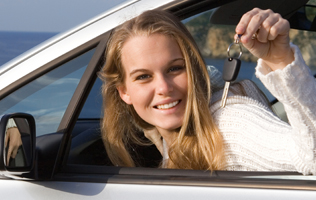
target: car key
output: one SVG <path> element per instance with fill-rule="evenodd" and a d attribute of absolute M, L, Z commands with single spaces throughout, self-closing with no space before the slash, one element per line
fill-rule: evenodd
<path fill-rule="evenodd" d="M 240 69 L 241 63 L 240 58 L 242 54 L 242 48 L 239 42 L 241 35 L 238 35 L 238 38 L 236 39 L 234 43 L 230 44 L 230 45 L 227 50 L 228 55 L 228 59 L 226 59 L 223 68 L 223 72 L 222 77 L 224 81 L 225 79 L 225 84 L 222 97 L 221 103 L 221 107 L 224 108 L 226 104 L 228 93 L 230 85 L 231 82 L 235 81 L 238 75 Z M 232 58 L 230 55 L 230 49 L 232 45 L 236 45 L 235 44 L 239 45 L 240 50 L 239 57 L 237 58 Z"/>
<path fill-rule="evenodd" d="M 238 75 L 241 63 L 241 61 L 237 58 L 229 58 L 225 60 L 223 71 L 222 78 L 226 81 L 225 84 L 222 97 L 221 106 L 222 108 L 225 107 L 228 93 L 230 85 L 231 82 L 235 81 Z"/>

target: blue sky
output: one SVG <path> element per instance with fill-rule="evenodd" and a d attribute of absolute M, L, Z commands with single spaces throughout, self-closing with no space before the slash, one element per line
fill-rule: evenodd
<path fill-rule="evenodd" d="M 39 32 L 61 32 L 69 29 L 97 15 L 114 6 L 124 2 L 124 0 L 0 0 L 0 31 L 16 31 Z"/>

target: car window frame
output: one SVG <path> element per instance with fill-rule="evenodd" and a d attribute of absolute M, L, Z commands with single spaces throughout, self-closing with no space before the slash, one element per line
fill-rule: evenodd
<path fill-rule="evenodd" d="M 98 166 L 84 165 L 69 165 L 64 168 L 62 173 L 59 173 L 54 176 L 54 181 L 80 182 L 106 183 L 109 184 L 128 184 L 151 185 L 180 186 L 216 187 L 235 188 L 271 189 L 292 190 L 301 190 L 316 191 L 316 187 L 315 183 L 316 177 L 311 177 L 314 179 L 299 179 L 302 175 L 296 172 L 275 172 L 253 171 L 225 171 L 193 170 L 176 169 L 146 168 L 138 167 L 134 168 L 124 167 Z"/>
<path fill-rule="evenodd" d="M 200 186 L 246 188 L 279 189 L 310 190 L 316 190 L 315 180 L 298 180 L 292 179 L 288 180 L 277 177 L 296 176 L 303 176 L 299 173 L 295 172 L 248 172 L 226 171 L 212 171 L 190 170 L 168 169 L 134 168 L 120 167 L 104 166 L 82 165 L 67 164 L 67 154 L 68 156 L 71 140 L 71 132 L 74 126 L 82 108 L 85 100 L 88 96 L 93 84 L 97 77 L 98 64 L 94 63 L 95 69 L 90 69 L 90 73 L 84 73 L 86 81 L 81 81 L 78 86 L 78 91 L 75 92 L 77 97 L 81 100 L 71 99 L 71 106 L 65 111 L 65 122 L 60 128 L 64 130 L 65 134 L 57 157 L 52 179 L 56 181 L 86 182 L 105 183 L 136 184 L 165 185 Z M 213 8 L 214 4 L 205 4 L 206 1 L 202 1 L 198 6 L 186 7 L 186 3 L 169 4 L 161 8 L 166 9 L 172 12 L 181 19 L 186 18 Z M 111 32 L 107 32 L 99 45 L 101 50 L 97 52 L 105 51 L 106 44 Z M 276 178 L 265 179 L 261 176 L 275 176 Z M 85 88 L 83 85 L 84 82 L 88 84 Z M 216 7 L 221 5 L 216 4 Z"/>
<path fill-rule="evenodd" d="M 15 82 L 9 85 L 0 91 L 0 100 L 33 81 L 51 71 L 55 69 L 85 53 L 95 48 L 96 49 L 77 86 L 72 96 L 63 116 L 56 132 L 41 136 L 37 138 L 37 142 L 39 141 L 43 142 L 43 139 L 47 138 L 54 137 L 54 142 L 50 145 L 54 144 L 58 151 L 57 155 L 52 154 L 53 158 L 53 166 L 51 166 L 52 170 L 44 170 L 45 175 L 45 179 L 48 177 L 52 177 L 55 168 L 60 162 L 64 154 L 64 147 L 66 147 L 67 139 L 68 134 L 65 134 L 71 127 L 72 118 L 74 117 L 74 111 L 78 105 L 77 99 L 80 99 L 80 103 L 85 96 L 81 94 L 88 90 L 87 86 L 91 85 L 94 83 L 85 84 L 88 82 L 94 82 L 97 76 L 92 76 L 98 68 L 95 65 L 99 62 L 105 48 L 106 40 L 103 39 L 108 37 L 108 32 L 101 35 L 72 50 L 65 54 L 64 54 L 50 62 L 49 62 L 30 73 L 26 75 L 22 78 Z M 98 54 L 97 59 L 98 57 L 97 63 L 94 61 L 97 53 Z M 35 175 L 33 178 L 38 179 L 38 175 Z M 44 145 L 36 144 L 41 146 L 40 149 L 42 149 Z M 60 144 L 57 147 L 56 144 Z M 38 172 L 34 173 L 38 174 Z"/>
<path fill-rule="evenodd" d="M 63 137 L 61 141 L 59 150 L 56 158 L 56 162 L 53 169 L 52 176 L 57 173 L 57 172 L 60 167 L 65 165 L 66 159 L 69 152 L 69 146 L 71 143 L 71 133 L 79 116 L 80 112 L 89 93 L 94 83 L 97 78 L 97 73 L 101 68 L 101 63 L 103 62 L 103 58 L 104 52 L 106 48 L 107 42 L 111 32 L 110 31 L 105 33 L 101 36 L 94 40 L 96 41 L 94 46 L 96 49 L 74 93 L 71 99 L 63 116 L 57 132 L 64 132 Z M 89 48 L 85 48 L 86 52 Z"/>

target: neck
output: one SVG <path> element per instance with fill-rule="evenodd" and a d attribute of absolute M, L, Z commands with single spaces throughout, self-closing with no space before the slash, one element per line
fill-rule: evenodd
<path fill-rule="evenodd" d="M 166 142 L 167 146 L 170 147 L 171 145 L 175 140 L 177 136 L 178 132 L 174 130 L 172 131 L 167 130 L 159 128 L 160 127 L 156 127 L 158 131 L 162 137 Z"/>

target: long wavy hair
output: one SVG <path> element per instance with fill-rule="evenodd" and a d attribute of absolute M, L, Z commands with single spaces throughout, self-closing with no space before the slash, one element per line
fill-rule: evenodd
<path fill-rule="evenodd" d="M 117 87 L 124 85 L 125 73 L 121 60 L 121 56 L 123 45 L 129 38 L 140 35 L 149 36 L 153 34 L 161 34 L 174 39 L 177 43 L 184 57 L 187 72 L 188 84 L 187 100 L 183 122 L 182 126 L 177 130 L 178 136 L 168 150 L 169 159 L 165 167 L 169 168 L 188 169 L 216 170 L 223 169 L 225 163 L 222 136 L 214 122 L 209 110 L 209 106 L 211 95 L 210 82 L 207 69 L 195 42 L 191 35 L 179 19 L 166 11 L 156 10 L 151 10 L 143 13 L 137 17 L 126 22 L 114 30 L 112 35 L 109 40 L 105 57 L 106 62 L 99 75 L 103 81 L 102 92 L 103 97 L 104 115 L 101 125 L 102 136 L 106 150 L 110 159 L 114 165 L 132 167 L 136 165 L 130 153 L 130 146 L 132 142 L 144 145 L 148 144 L 141 139 L 140 131 L 154 128 L 152 125 L 146 122 L 137 114 L 132 105 L 126 104 L 120 97 Z"/>

